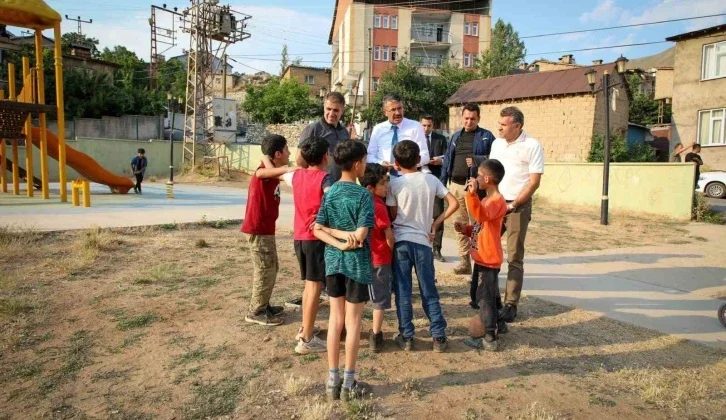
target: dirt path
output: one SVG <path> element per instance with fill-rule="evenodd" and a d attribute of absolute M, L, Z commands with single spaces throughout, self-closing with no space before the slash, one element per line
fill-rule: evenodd
<path fill-rule="evenodd" d="M 209 418 L 326 418 L 597 419 L 724 418 L 726 414 L 726 357 L 722 352 L 530 297 L 521 306 L 519 321 L 503 339 L 502 351 L 494 354 L 472 351 L 462 343 L 471 311 L 468 307 L 468 287 L 465 279 L 440 273 L 439 288 L 452 346 L 446 354 L 431 353 L 426 320 L 420 307 L 416 311 L 416 351 L 407 355 L 389 341 L 396 327 L 394 312 L 387 315 L 384 353 L 361 352 L 359 367 L 360 377 L 375 385 L 373 398 L 357 404 L 326 404 L 321 398 L 327 366 L 325 356 L 295 356 L 293 338 L 301 319 L 298 312 L 286 313 L 286 325 L 270 329 L 244 323 L 243 316 L 249 294 L 251 264 L 236 225 L 216 228 L 167 226 L 168 230 L 153 228 L 58 233 L 45 235 L 0 233 L 0 386 L 0 418 Z M 273 299 L 277 304 L 301 293 L 290 234 L 281 234 L 278 245 L 283 264 Z M 323 307 L 317 319 L 324 328 L 327 324 L 328 307 Z M 367 310 L 363 330 L 368 331 L 371 315 Z"/>

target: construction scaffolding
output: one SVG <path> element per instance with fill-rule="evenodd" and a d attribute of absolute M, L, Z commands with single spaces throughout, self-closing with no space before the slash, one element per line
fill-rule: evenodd
<path fill-rule="evenodd" d="M 160 60 L 164 53 L 177 45 L 177 35 L 174 18 L 178 17 L 179 22 L 184 26 L 184 15 L 178 12 L 176 6 L 172 10 L 166 9 L 166 3 L 162 7 L 151 5 L 151 16 L 149 20 L 151 36 L 150 71 L 149 85 L 150 89 L 154 90 L 158 88 L 158 69 Z M 157 12 L 167 12 L 171 14 L 171 25 L 168 27 L 162 27 L 158 25 Z M 158 53 L 158 44 L 166 45 L 166 48 Z"/>
<path fill-rule="evenodd" d="M 223 72 L 224 58 L 228 45 L 248 39 L 251 35 L 245 31 L 247 22 L 252 17 L 232 10 L 227 6 L 220 6 L 217 0 L 191 0 L 192 5 L 184 11 L 184 32 L 190 33 L 190 47 L 187 52 L 187 76 L 183 162 L 190 162 L 192 170 L 198 162 L 197 153 L 201 150 L 202 158 L 217 159 L 217 148 L 222 145 L 214 143 L 213 120 L 213 82 L 215 74 Z"/>

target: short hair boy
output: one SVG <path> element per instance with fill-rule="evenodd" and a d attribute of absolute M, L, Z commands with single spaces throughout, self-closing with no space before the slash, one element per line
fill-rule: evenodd
<path fill-rule="evenodd" d="M 420 152 L 418 144 L 407 139 L 398 143 L 394 149 L 395 164 L 399 167 L 401 176 L 391 180 L 386 202 L 391 210 L 395 242 L 393 254 L 393 269 L 396 286 L 395 302 L 400 332 L 393 337 L 398 346 L 407 351 L 412 350 L 414 333 L 412 301 L 412 271 L 415 267 L 421 292 L 422 304 L 429 319 L 434 352 L 444 352 L 448 345 L 445 333 L 446 321 L 442 313 L 435 281 L 432 244 L 435 233 L 439 226 L 458 209 L 459 205 L 456 199 L 434 175 L 417 171 L 417 166 L 420 161 Z M 434 197 L 445 198 L 448 204 L 448 209 L 434 220 L 433 215 Z"/>
<path fill-rule="evenodd" d="M 341 170 L 341 177 L 324 196 L 316 220 L 314 235 L 327 244 L 325 248 L 326 283 L 330 302 L 330 313 L 327 338 L 329 373 L 326 390 L 330 399 L 343 399 L 360 398 L 370 392 L 370 385 L 355 380 L 355 371 L 360 340 L 360 332 L 362 313 L 370 295 L 369 290 L 372 280 L 372 269 L 369 232 L 374 226 L 374 204 L 370 193 L 355 181 L 365 174 L 367 153 L 366 148 L 360 141 L 345 141 L 338 144 L 334 152 L 334 160 Z M 340 337 L 344 326 L 347 331 L 345 345 L 345 372 L 342 382 L 339 373 Z"/>
<path fill-rule="evenodd" d="M 369 335 L 369 348 L 376 353 L 381 351 L 383 344 L 382 326 L 384 318 L 384 311 L 391 308 L 392 269 L 391 265 L 394 240 L 391 223 L 385 202 L 389 181 L 388 169 L 377 163 L 367 163 L 365 175 L 360 179 L 360 184 L 370 192 L 374 201 L 374 227 L 370 238 L 373 269 L 373 283 L 371 300 L 373 304 L 373 321 L 372 330 Z"/>
<path fill-rule="evenodd" d="M 455 230 L 472 238 L 471 256 L 474 261 L 479 281 L 477 289 L 477 298 L 479 312 L 472 321 L 472 326 L 480 323 L 483 327 L 483 338 L 479 328 L 470 328 L 471 337 L 465 340 L 465 344 L 480 349 L 496 351 L 498 347 L 498 332 L 498 323 L 497 298 L 500 294 L 498 286 L 498 276 L 503 259 L 503 252 L 501 244 L 501 231 L 504 218 L 507 212 L 507 203 L 497 188 L 505 173 L 504 167 L 498 160 L 490 159 L 482 162 L 479 166 L 476 178 L 470 178 L 467 183 L 466 203 L 472 217 L 478 225 L 466 225 L 462 222 L 456 222 Z M 480 201 L 477 190 L 486 190 L 487 196 Z M 505 323 L 501 329 L 507 328 Z"/>
<path fill-rule="evenodd" d="M 274 287 L 279 266 L 275 238 L 275 226 L 279 213 L 280 196 L 279 177 L 288 172 L 289 152 L 286 137 L 272 134 L 262 140 L 262 151 L 271 161 L 271 166 L 261 163 L 250 180 L 245 215 L 241 230 L 249 243 L 250 253 L 254 269 L 252 291 L 248 312 L 244 321 L 261 325 L 274 326 L 284 323 L 281 317 L 284 308 L 280 306 L 271 306 L 269 302 Z"/>
<path fill-rule="evenodd" d="M 300 143 L 300 154 L 307 164 L 306 168 L 297 170 L 284 176 L 291 179 L 290 183 L 293 189 L 294 209 L 294 247 L 300 269 L 300 276 L 305 285 L 302 300 L 302 326 L 296 337 L 298 342 L 294 351 L 299 354 L 326 352 L 326 343 L 317 337 L 314 323 L 319 309 L 320 297 L 326 277 L 324 256 L 325 252 L 325 243 L 316 238 L 313 232 L 314 223 L 321 205 L 324 193 L 332 186 L 333 179 L 325 170 L 328 164 L 328 141 L 321 137 L 313 136 Z"/>
<path fill-rule="evenodd" d="M 138 194 L 142 194 L 141 186 L 148 163 L 148 160 L 145 156 L 145 149 L 139 148 L 137 151 L 137 155 L 132 158 L 131 165 L 131 169 L 133 174 L 135 175 L 136 183 L 134 187 L 134 192 Z"/>

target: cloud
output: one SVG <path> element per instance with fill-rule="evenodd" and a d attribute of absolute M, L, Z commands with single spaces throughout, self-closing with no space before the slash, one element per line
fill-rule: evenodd
<path fill-rule="evenodd" d="M 625 24 L 636 24 L 648 22 L 683 18 L 695 16 L 718 14 L 719 13 L 726 13 L 726 3 L 722 0 L 664 0 L 657 3 L 656 5 L 645 10 L 641 13 L 636 15 L 624 14 L 621 21 Z M 709 26 L 703 22 L 707 20 L 699 20 L 689 21 L 686 25 L 691 26 L 695 29 Z"/>
<path fill-rule="evenodd" d="M 580 23 L 603 22 L 609 22 L 620 18 L 625 10 L 615 4 L 614 0 L 601 0 L 598 4 L 592 11 L 583 13 L 579 16 Z"/>

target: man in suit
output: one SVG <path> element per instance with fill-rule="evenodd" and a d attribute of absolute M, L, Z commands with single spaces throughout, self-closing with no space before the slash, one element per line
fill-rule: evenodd
<path fill-rule="evenodd" d="M 430 160 L 428 164 L 428 168 L 433 175 L 440 179 L 442 169 L 443 157 L 446 153 L 448 145 L 446 137 L 440 134 L 433 132 L 433 117 L 429 115 L 424 115 L 420 121 L 424 129 L 424 134 L 426 138 Z M 442 256 L 441 251 L 444 226 L 441 223 L 435 234 L 435 238 L 433 244 L 433 254 L 435 259 L 441 262 L 445 262 L 445 258 Z M 444 211 L 444 199 L 435 198 L 434 203 L 434 220 Z"/>

